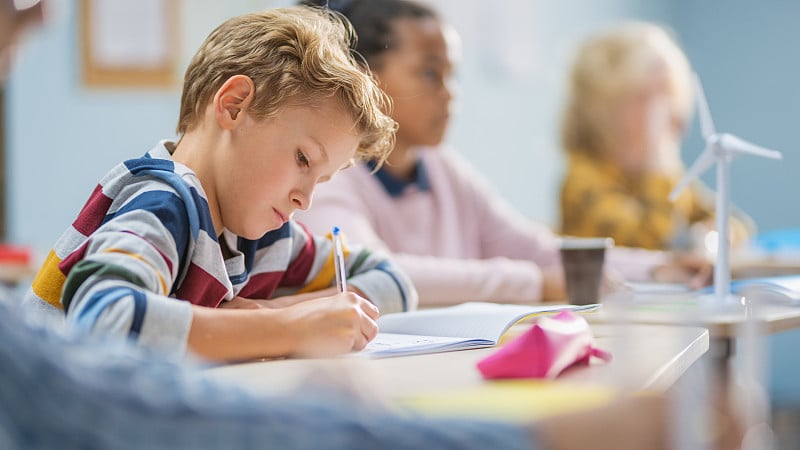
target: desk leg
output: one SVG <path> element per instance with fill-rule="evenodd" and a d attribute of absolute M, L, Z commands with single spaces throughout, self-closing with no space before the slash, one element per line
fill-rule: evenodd
<path fill-rule="evenodd" d="M 720 385 L 727 387 L 730 375 L 730 366 L 735 355 L 735 339 L 728 337 L 721 337 L 719 338 L 712 338 L 709 350 L 709 355 L 711 359 L 713 367 L 713 376 L 721 381 Z"/>

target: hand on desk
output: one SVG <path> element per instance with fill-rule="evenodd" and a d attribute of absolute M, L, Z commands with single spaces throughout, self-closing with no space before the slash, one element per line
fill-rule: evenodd
<path fill-rule="evenodd" d="M 270 301 L 249 299 L 238 297 L 215 308 L 192 306 L 193 316 L 188 342 L 190 350 L 202 357 L 212 360 L 232 361 L 266 357 L 303 356 L 330 356 L 363 349 L 378 333 L 376 322 L 379 312 L 372 303 L 355 293 L 347 292 L 324 297 L 300 301 L 285 307 L 264 307 Z"/>
<path fill-rule="evenodd" d="M 692 289 L 698 289 L 710 285 L 712 281 L 713 271 L 713 264 L 704 256 L 696 253 L 684 252 L 679 253 L 674 253 L 671 258 L 666 264 L 656 267 L 651 274 L 654 281 L 664 283 L 678 283 L 683 284 Z"/>
<path fill-rule="evenodd" d="M 352 291 L 332 296 L 303 301 L 284 309 L 287 326 L 287 333 L 293 335 L 296 346 L 292 352 L 293 356 L 325 356 L 345 353 L 355 350 L 362 350 L 378 334 L 378 328 L 375 322 L 380 314 L 376 306 Z"/>

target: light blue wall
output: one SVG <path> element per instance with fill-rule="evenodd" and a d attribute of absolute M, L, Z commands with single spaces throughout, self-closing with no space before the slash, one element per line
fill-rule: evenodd
<path fill-rule="evenodd" d="M 143 153 L 160 137 L 172 135 L 180 96 L 178 90 L 154 91 L 89 90 L 81 85 L 75 8 L 72 1 L 52 2 L 55 8 L 48 25 L 22 48 L 17 67 L 12 74 L 7 104 L 9 133 L 7 163 L 10 239 L 16 242 L 31 244 L 41 252 L 47 249 L 72 220 L 99 179 L 110 167 L 126 158 Z"/>
<path fill-rule="evenodd" d="M 800 192 L 800 142 L 797 137 L 797 124 L 800 117 L 800 60 L 797 46 L 800 41 L 800 2 L 792 0 L 770 0 L 759 2 L 743 0 L 678 0 L 673 2 L 673 23 L 678 31 L 687 54 L 703 82 L 718 131 L 727 131 L 764 146 L 782 151 L 785 159 L 779 162 L 749 157 L 740 158 L 732 163 L 732 200 L 755 218 L 761 231 L 800 226 L 800 210 L 793 201 Z M 684 159 L 691 162 L 703 147 L 696 124 L 684 150 Z M 712 170 L 704 179 L 712 186 L 715 178 Z"/>

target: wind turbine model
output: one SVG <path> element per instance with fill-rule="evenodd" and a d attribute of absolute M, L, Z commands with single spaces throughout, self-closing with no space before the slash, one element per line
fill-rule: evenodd
<path fill-rule="evenodd" d="M 701 131 L 706 143 L 706 147 L 689 169 L 669 196 L 670 200 L 674 201 L 682 190 L 692 181 L 717 162 L 717 186 L 715 212 L 718 243 L 714 271 L 714 299 L 721 301 L 730 299 L 729 238 L 729 185 L 730 179 L 729 163 L 735 157 L 743 154 L 747 154 L 774 159 L 782 159 L 782 154 L 777 151 L 760 147 L 727 133 L 717 133 L 715 129 L 708 105 L 698 76 L 694 73 L 694 84 L 696 92 Z"/>

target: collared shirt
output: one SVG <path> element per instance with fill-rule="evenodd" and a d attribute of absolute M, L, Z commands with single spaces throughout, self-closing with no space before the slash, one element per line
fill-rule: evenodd
<path fill-rule="evenodd" d="M 407 189 L 415 189 L 422 192 L 427 192 L 431 189 L 427 171 L 424 161 L 418 158 L 414 167 L 411 178 L 407 180 L 400 179 L 391 174 L 384 164 L 374 175 L 391 197 L 397 198 L 401 197 Z M 365 164 L 372 170 L 377 166 L 375 162 L 370 161 Z"/>

